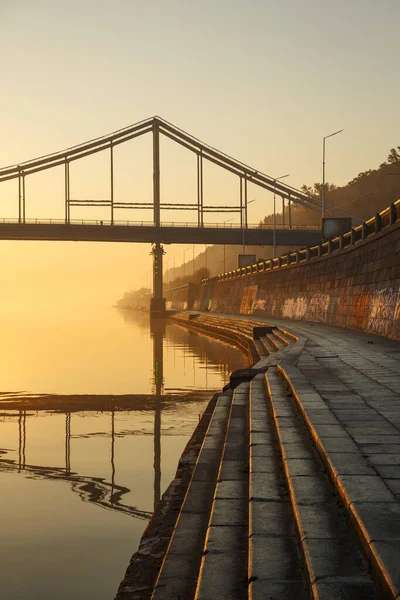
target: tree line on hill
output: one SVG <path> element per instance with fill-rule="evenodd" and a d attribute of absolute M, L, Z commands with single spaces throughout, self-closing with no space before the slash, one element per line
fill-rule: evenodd
<path fill-rule="evenodd" d="M 352 216 L 367 220 L 378 212 L 383 210 L 400 198 L 400 146 L 391 149 L 386 160 L 376 169 L 370 169 L 359 174 L 345 186 L 340 187 L 329 183 L 325 183 L 325 193 L 326 203 L 336 209 L 327 214 L 334 216 L 340 216 L 340 210 Z M 292 208 L 292 224 L 316 224 L 320 222 L 320 217 L 316 212 L 295 204 Z M 304 185 L 300 189 L 320 202 L 322 198 L 322 183 L 314 183 L 314 186 Z M 273 214 L 265 216 L 259 224 L 273 224 Z M 288 207 L 285 211 L 286 224 L 288 221 Z M 282 212 L 277 217 L 279 223 L 282 222 Z"/>

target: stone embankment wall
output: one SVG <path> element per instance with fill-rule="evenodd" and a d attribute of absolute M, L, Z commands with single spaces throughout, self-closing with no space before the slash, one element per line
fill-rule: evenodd
<path fill-rule="evenodd" d="M 354 328 L 394 338 L 400 339 L 400 223 L 398 222 L 385 228 L 380 232 L 341 250 L 322 257 L 311 259 L 305 262 L 223 281 L 210 281 L 201 287 L 199 295 L 193 306 L 194 309 L 207 310 L 218 313 L 247 314 L 258 316 L 324 322 L 346 327 Z"/>
<path fill-rule="evenodd" d="M 192 309 L 195 303 L 199 296 L 199 290 L 200 288 L 199 284 L 190 283 L 185 285 L 165 291 L 164 295 L 166 299 L 166 308 L 168 309 L 185 310 Z"/>

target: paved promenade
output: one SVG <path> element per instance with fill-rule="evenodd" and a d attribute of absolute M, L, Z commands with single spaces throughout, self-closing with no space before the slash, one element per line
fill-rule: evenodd
<path fill-rule="evenodd" d="M 186 313 L 175 317 L 193 329 L 234 341 L 239 335 L 248 345 L 250 355 L 257 358 L 252 371 L 245 371 L 232 379 L 233 385 L 219 396 L 152 598 L 156 600 L 167 599 L 230 600 L 250 598 L 268 600 L 400 598 L 400 342 L 332 326 L 308 322 L 268 321 L 275 329 L 265 330 L 259 339 L 253 340 L 253 327 L 267 324 L 259 319 L 203 314 L 189 321 Z"/>

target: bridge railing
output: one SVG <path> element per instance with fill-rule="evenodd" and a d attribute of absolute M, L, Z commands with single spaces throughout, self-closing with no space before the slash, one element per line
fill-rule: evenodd
<path fill-rule="evenodd" d="M 17 218 L 0 218 L 0 224 L 6 224 L 36 225 L 38 224 L 49 225 L 80 225 L 103 226 L 150 227 L 154 227 L 154 221 L 148 221 L 114 220 L 112 223 L 110 219 L 99 220 L 77 219 L 70 219 L 69 223 L 67 224 L 64 219 L 49 219 L 37 218 L 21 220 Z M 277 224 L 275 229 L 284 230 L 316 230 L 320 229 L 320 225 L 291 225 Z M 241 229 L 242 229 L 238 223 L 205 223 L 202 228 Z M 162 222 L 160 227 L 172 227 L 199 228 L 198 222 Z M 273 225 L 267 224 L 248 224 L 245 229 L 273 229 Z"/>
<path fill-rule="evenodd" d="M 203 285 L 214 281 L 218 282 L 269 271 L 279 268 L 286 267 L 308 261 L 311 259 L 321 257 L 343 249 L 365 239 L 400 220 L 400 199 L 388 207 L 360 225 L 352 228 L 351 230 L 339 236 L 317 245 L 286 254 L 273 259 L 262 260 L 250 266 L 240 268 L 209 278 L 202 280 Z"/>

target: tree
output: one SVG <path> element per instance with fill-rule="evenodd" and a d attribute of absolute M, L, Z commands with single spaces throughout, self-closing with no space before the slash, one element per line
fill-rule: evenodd
<path fill-rule="evenodd" d="M 400 146 L 397 146 L 397 148 L 393 148 L 391 149 L 387 158 L 387 162 L 390 164 L 392 164 L 400 162 Z"/>

